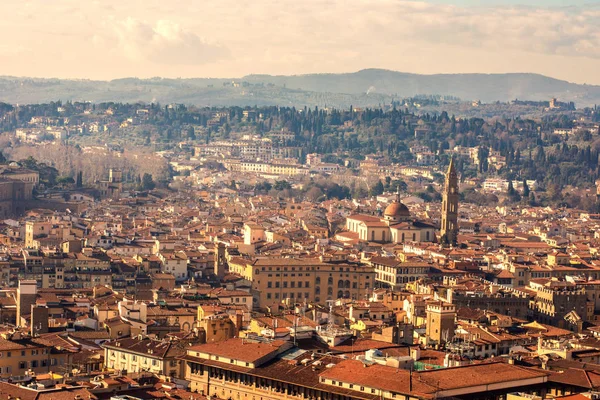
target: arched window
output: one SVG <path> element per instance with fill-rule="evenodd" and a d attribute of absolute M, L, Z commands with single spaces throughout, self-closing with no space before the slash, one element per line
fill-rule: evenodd
<path fill-rule="evenodd" d="M 255 275 L 258 275 L 259 273 L 259 269 L 255 269 Z"/>
<path fill-rule="evenodd" d="M 349 291 L 345 291 L 344 294 L 344 298 L 350 298 L 350 293 Z"/>
<path fill-rule="evenodd" d="M 328 285 L 333 285 L 333 279 L 334 278 L 330 277 L 328 279 Z"/>
<path fill-rule="evenodd" d="M 338 288 L 343 288 L 344 286 L 344 282 L 343 280 L 339 280 L 338 283 Z"/>
<path fill-rule="evenodd" d="M 328 296 L 331 296 L 333 294 L 333 290 L 330 286 L 328 289 Z"/>
<path fill-rule="evenodd" d="M 350 288 L 350 281 L 348 280 L 347 279 L 344 283 L 344 287 L 346 288 Z"/>
<path fill-rule="evenodd" d="M 315 294 L 318 295 L 320 294 L 320 287 L 317 286 L 315 289 Z"/>
<path fill-rule="evenodd" d="M 343 291 L 339 290 L 341 291 L 338 291 L 337 296 L 337 298 L 343 298 Z"/>
<path fill-rule="evenodd" d="M 320 285 L 321 281 L 320 277 L 316 277 L 315 283 L 317 284 L 315 285 Z"/>

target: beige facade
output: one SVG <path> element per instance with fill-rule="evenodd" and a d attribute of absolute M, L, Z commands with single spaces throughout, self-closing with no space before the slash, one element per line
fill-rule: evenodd
<path fill-rule="evenodd" d="M 387 243 L 422 242 L 431 242 L 435 241 L 435 227 L 427 223 L 413 219 L 407 207 L 401 203 L 399 197 L 387 207 L 384 212 L 383 217 L 368 215 L 357 214 L 347 217 L 346 222 L 346 229 L 351 232 L 358 234 L 358 240 L 365 241 Z"/>
<path fill-rule="evenodd" d="M 452 304 L 439 301 L 427 303 L 426 308 L 427 321 L 426 326 L 426 337 L 430 343 L 438 344 L 450 342 L 454 336 L 456 312 L 455 306 Z"/>
<path fill-rule="evenodd" d="M 52 370 L 56 371 L 67 366 L 68 361 L 68 357 L 67 353 L 52 351 L 52 347 L 39 344 L 32 340 L 30 336 L 25 336 L 18 332 L 13 334 L 3 334 L 0 338 L 0 378 L 5 378 L 22 376 L 31 371 L 37 374 L 46 373 Z"/>
<path fill-rule="evenodd" d="M 108 342 L 103 344 L 105 351 L 104 358 L 105 367 L 110 369 L 119 370 L 125 370 L 128 372 L 137 372 L 148 371 L 158 375 L 178 377 L 182 376 L 183 372 L 183 365 L 177 358 L 183 353 L 176 350 L 177 343 L 175 342 L 150 340 L 149 338 L 128 338 L 118 340 L 114 342 Z"/>
<path fill-rule="evenodd" d="M 311 302 L 324 303 L 328 300 L 340 298 L 359 299 L 370 293 L 375 283 L 375 273 L 372 267 L 357 264 L 341 263 L 325 263 L 317 259 L 281 258 L 258 258 L 253 260 L 234 258 L 229 261 L 229 268 L 230 272 L 237 274 L 252 282 L 252 290 L 254 306 L 260 308 L 276 308 L 285 303 Z"/>

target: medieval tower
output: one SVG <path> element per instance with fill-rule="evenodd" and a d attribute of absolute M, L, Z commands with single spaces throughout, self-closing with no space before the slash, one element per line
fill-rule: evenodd
<path fill-rule="evenodd" d="M 458 188 L 458 178 L 453 159 L 451 159 L 445 180 L 445 189 L 443 194 L 441 227 L 440 236 L 442 241 L 453 245 L 456 242 L 458 230 L 458 201 L 459 197 Z"/>

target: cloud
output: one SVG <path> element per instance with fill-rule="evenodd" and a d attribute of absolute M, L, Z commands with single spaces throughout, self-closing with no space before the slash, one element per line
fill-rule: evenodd
<path fill-rule="evenodd" d="M 125 20 L 114 24 L 114 32 L 116 36 L 118 47 L 123 51 L 124 55 L 134 61 L 148 61 L 156 63 L 187 65 L 197 65 L 210 63 L 228 57 L 229 53 L 227 49 L 215 43 L 211 43 L 192 32 L 185 29 L 179 24 L 169 20 L 158 20 L 154 25 L 130 17 Z"/>
<path fill-rule="evenodd" d="M 233 77 L 251 73 L 296 74 L 315 72 L 347 72 L 373 67 L 420 73 L 495 72 L 536 72 L 578 82 L 599 83 L 600 55 L 600 7 L 596 5 L 577 5 L 566 7 L 548 7 L 540 0 L 533 5 L 525 6 L 458 0 L 455 5 L 440 2 L 408 0 L 249 0 L 171 0 L 167 2 L 150 2 L 143 0 L 94 0 L 73 6 L 73 0 L 28 0 L 28 6 L 14 0 L 0 1 L 0 15 L 12 15 L 0 25 L 0 54 L 3 73 L 111 78 L 126 76 L 210 76 Z M 457 5 L 474 2 L 485 6 Z M 19 57 L 5 56 L 18 51 Z M 531 0 L 521 0 L 523 4 L 531 4 Z"/>

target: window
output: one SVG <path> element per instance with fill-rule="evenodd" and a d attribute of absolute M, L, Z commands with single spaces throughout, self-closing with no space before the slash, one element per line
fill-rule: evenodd
<path fill-rule="evenodd" d="M 38 366 L 38 362 L 37 360 L 33 360 L 32 362 L 31 360 L 30 366 L 31 364 L 31 368 L 37 368 Z"/>
<path fill-rule="evenodd" d="M 267 285 L 268 288 L 271 288 L 272 286 L 272 282 L 268 282 Z"/>
<path fill-rule="evenodd" d="M 8 353 L 7 351 L 7 357 L 10 358 L 12 354 L 11 354 L 10 350 Z"/>
<path fill-rule="evenodd" d="M 271 299 L 272 297 L 271 293 L 267 293 L 267 299 Z"/>
<path fill-rule="evenodd" d="M 26 362 L 22 362 L 24 361 L 20 362 L 19 363 L 19 369 L 25 369 L 26 367 Z"/>

